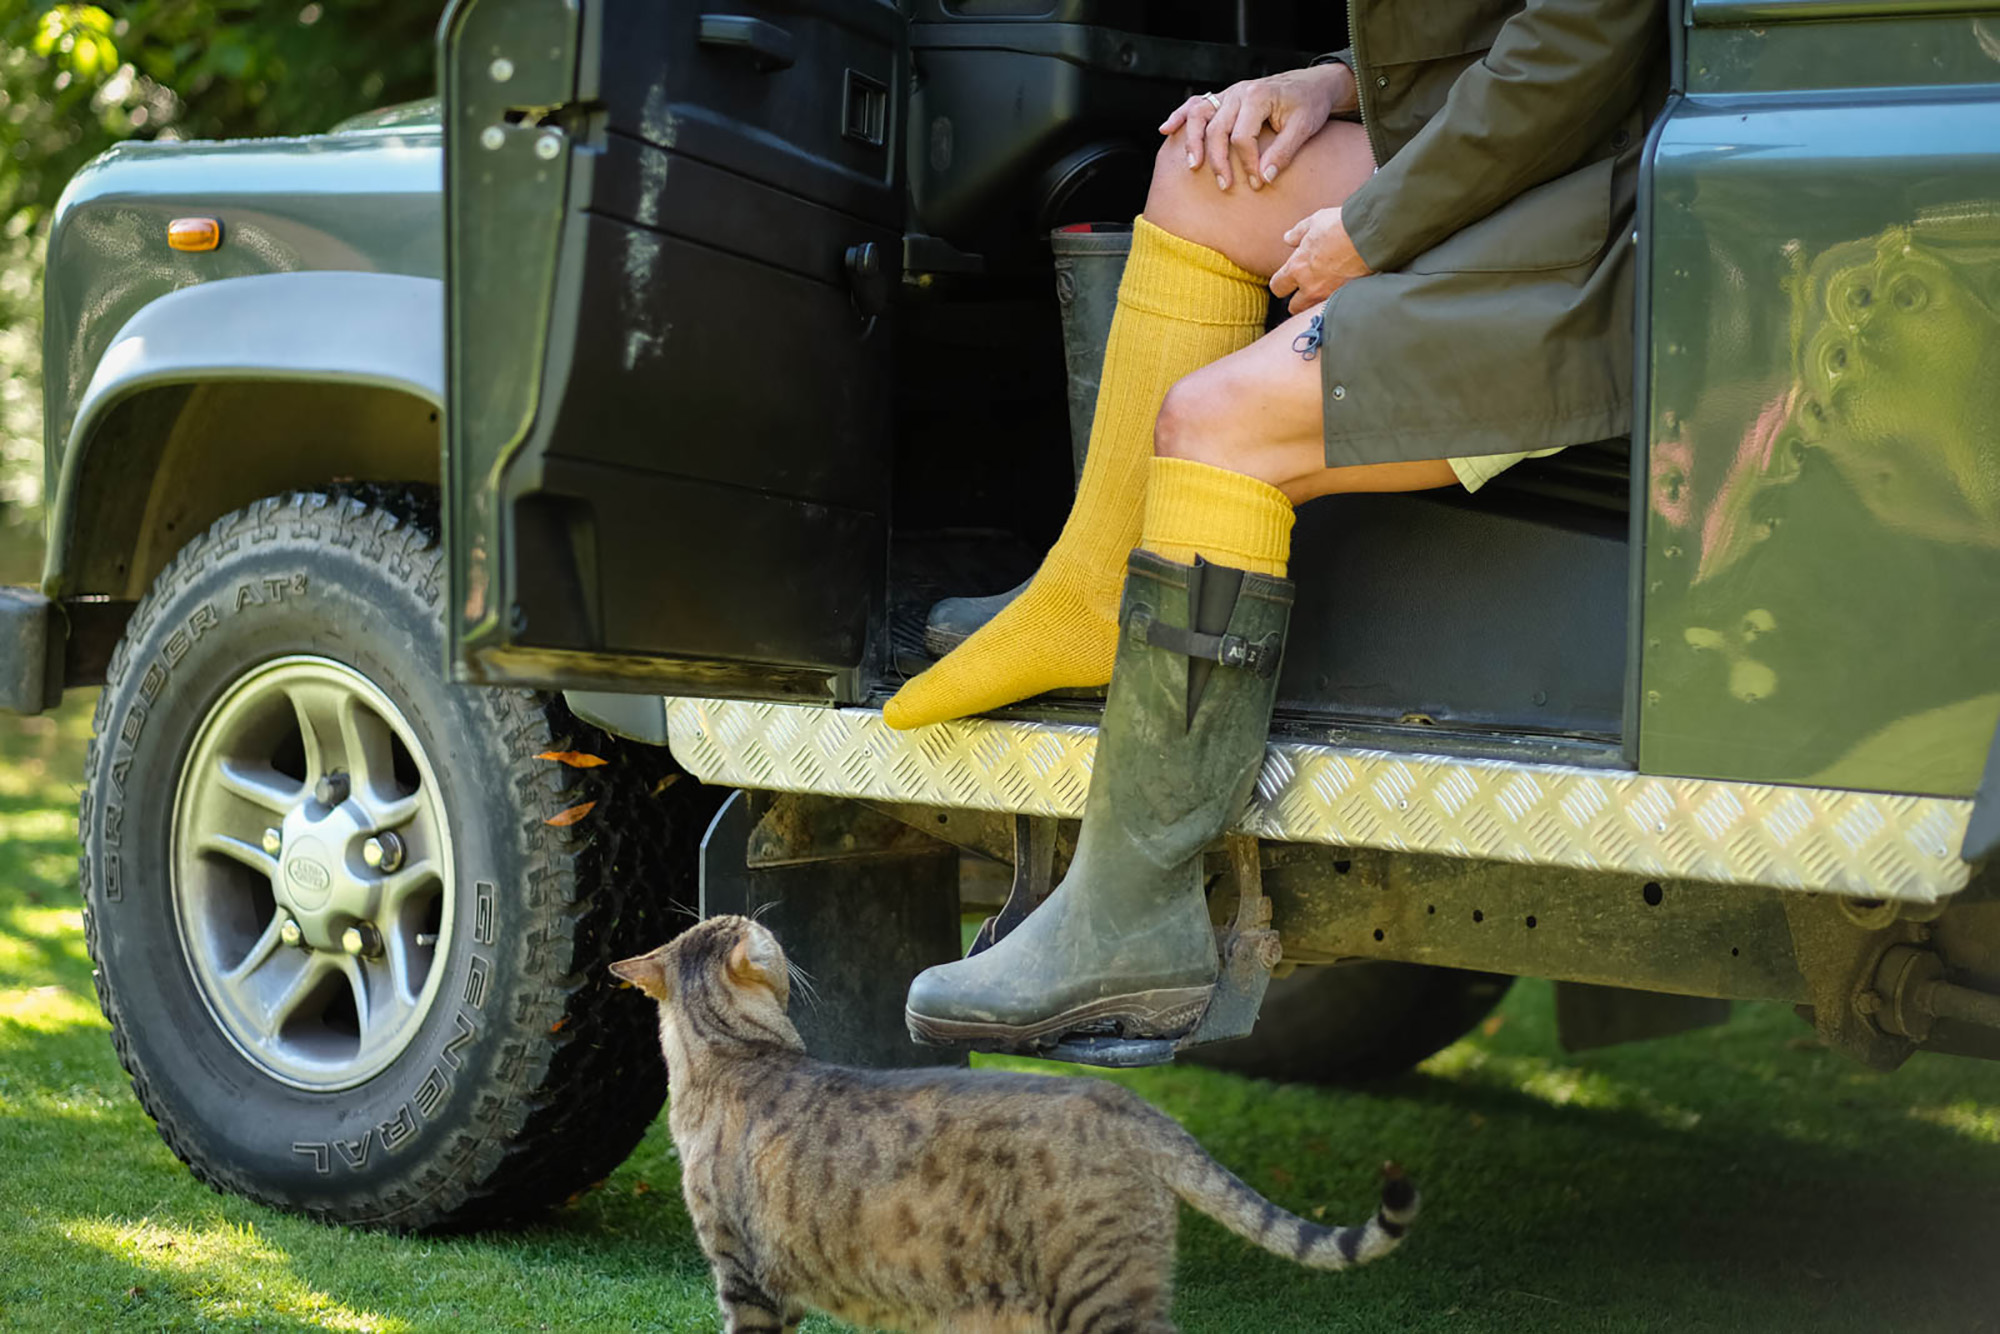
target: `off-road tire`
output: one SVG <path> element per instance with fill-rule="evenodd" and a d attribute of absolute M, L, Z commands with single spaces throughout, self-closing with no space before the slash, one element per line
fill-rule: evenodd
<path fill-rule="evenodd" d="M 1361 1083 L 1397 1076 L 1468 1033 L 1498 1005 L 1513 980 L 1503 975 L 1388 961 L 1365 961 L 1327 966 L 1303 966 L 1270 984 L 1255 1029 L 1247 1038 L 1190 1049 L 1185 1059 L 1215 1068 L 1278 1081 L 1337 1085 Z"/>
<path fill-rule="evenodd" d="M 99 701 L 80 810 L 81 876 L 98 996 L 134 1090 L 168 1146 L 207 1184 L 290 1212 L 388 1230 L 480 1228 L 530 1215 L 603 1178 L 628 1154 L 661 1106 L 666 1085 L 652 1006 L 607 977 L 608 961 L 658 945 L 688 920 L 672 905 L 693 903 L 694 850 L 715 800 L 656 748 L 622 744 L 573 718 L 556 695 L 449 685 L 444 680 L 444 566 L 432 491 L 370 487 L 269 498 L 221 518 L 177 554 L 133 613 Z M 182 949 L 167 865 L 175 787 L 196 728 L 223 691 L 258 663 L 293 654 L 323 655 L 360 672 L 400 708 L 436 770 L 453 849 L 456 910 L 437 995 L 409 1044 L 381 1074 L 342 1092 L 303 1090 L 274 1078 L 230 1041 L 204 1003 Z M 538 756 L 566 751 L 609 761 L 583 769 Z M 573 824 L 556 818 L 594 802 Z"/>

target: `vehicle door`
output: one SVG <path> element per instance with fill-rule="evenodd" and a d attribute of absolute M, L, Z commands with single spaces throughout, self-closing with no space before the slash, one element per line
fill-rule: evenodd
<path fill-rule="evenodd" d="M 883 598 L 890 466 L 890 285 L 898 279 L 904 203 L 898 152 L 906 82 L 905 23 L 892 0 L 458 0 L 440 33 L 447 133 L 448 398 L 445 473 L 455 677 L 473 681 L 819 700 L 856 698 Z"/>

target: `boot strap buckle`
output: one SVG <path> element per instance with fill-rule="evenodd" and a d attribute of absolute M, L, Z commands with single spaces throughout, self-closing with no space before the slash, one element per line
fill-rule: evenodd
<path fill-rule="evenodd" d="M 1246 670 L 1260 678 L 1269 678 L 1276 670 L 1280 659 L 1281 637 L 1275 632 L 1254 641 L 1235 634 L 1210 634 L 1165 624 L 1155 619 L 1148 608 L 1136 608 L 1128 626 L 1135 638 L 1150 646 L 1187 657 L 1212 661 L 1222 666 Z"/>

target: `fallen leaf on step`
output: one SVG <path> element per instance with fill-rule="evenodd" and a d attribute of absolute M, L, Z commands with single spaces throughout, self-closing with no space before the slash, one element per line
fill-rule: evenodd
<path fill-rule="evenodd" d="M 572 825 L 586 817 L 594 808 L 597 802 L 591 801 L 569 808 L 545 820 L 546 825 L 561 827 Z"/>

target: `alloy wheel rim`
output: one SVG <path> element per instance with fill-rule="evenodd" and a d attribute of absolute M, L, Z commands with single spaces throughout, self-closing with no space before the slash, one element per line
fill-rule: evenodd
<path fill-rule="evenodd" d="M 409 1046 L 435 1001 L 445 969 L 454 915 L 452 850 L 437 776 L 403 712 L 367 676 L 330 658 L 298 654 L 259 665 L 225 691 L 198 728 L 177 784 L 170 840 L 170 885 L 183 954 L 200 996 L 221 1031 L 246 1058 L 282 1083 L 326 1093 L 351 1088 L 379 1074 Z"/>

